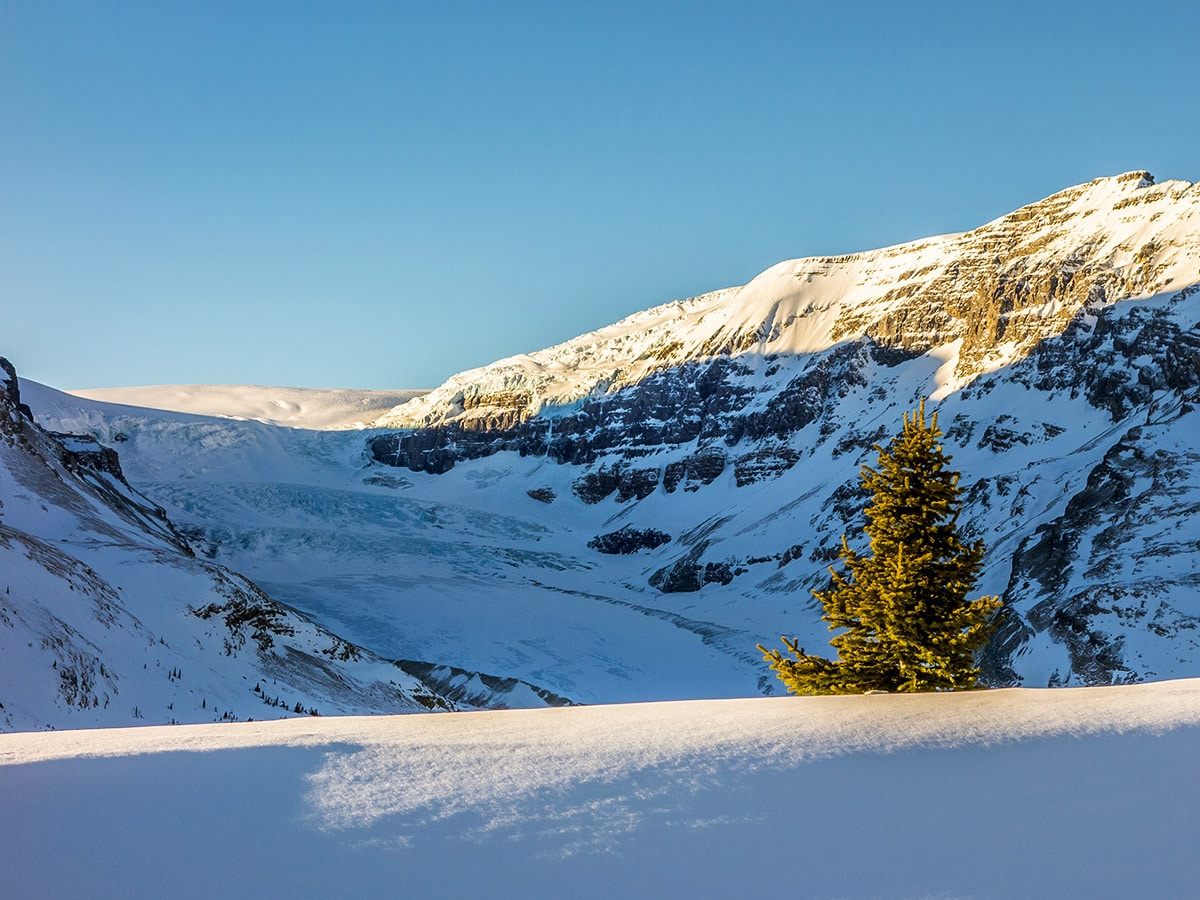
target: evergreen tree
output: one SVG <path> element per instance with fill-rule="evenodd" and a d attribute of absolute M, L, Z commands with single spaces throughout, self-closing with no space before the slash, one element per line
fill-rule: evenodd
<path fill-rule="evenodd" d="M 886 449 L 877 445 L 878 467 L 862 467 L 861 482 L 872 498 L 865 510 L 871 552 L 865 556 L 850 548 L 844 535 L 840 556 L 845 572 L 831 568 L 832 587 L 812 593 L 821 601 L 829 630 L 841 632 L 829 641 L 839 654 L 835 660 L 807 654 L 796 640 L 782 639 L 791 657 L 758 645 L 765 658 L 792 694 L 859 693 L 870 690 L 901 691 L 947 690 L 975 687 L 978 674 L 973 653 L 987 642 L 1000 602 L 995 596 L 966 601 L 983 561 L 984 547 L 981 541 L 965 546 L 958 537 L 957 521 L 961 505 L 958 473 L 948 467 L 951 458 L 942 451 L 936 412 L 927 423 L 923 400 L 916 412 L 904 415 L 903 428 Z"/>

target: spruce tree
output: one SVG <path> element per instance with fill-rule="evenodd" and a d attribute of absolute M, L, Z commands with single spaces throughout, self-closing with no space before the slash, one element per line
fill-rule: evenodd
<path fill-rule="evenodd" d="M 961 507 L 959 473 L 949 468 L 950 458 L 940 446 L 936 412 L 927 423 L 923 400 L 915 413 L 905 414 L 903 428 L 886 449 L 877 445 L 877 468 L 863 467 L 860 480 L 872 497 L 865 511 L 870 550 L 866 556 L 851 549 L 844 535 L 840 555 L 845 572 L 831 568 L 832 584 L 827 590 L 812 592 L 820 601 L 830 630 L 840 632 L 829 641 L 838 652 L 835 660 L 805 653 L 796 640 L 782 639 L 790 655 L 758 647 L 791 693 L 808 694 L 943 690 L 975 687 L 978 675 L 973 653 L 988 640 L 1000 602 L 996 596 L 967 601 L 982 563 L 984 547 L 980 540 L 965 546 L 958 537 L 957 521 Z"/>

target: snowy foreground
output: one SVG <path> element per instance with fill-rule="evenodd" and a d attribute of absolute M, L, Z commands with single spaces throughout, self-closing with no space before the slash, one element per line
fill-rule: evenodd
<path fill-rule="evenodd" d="M 400 897 L 746 897 L 761 892 L 793 897 L 1056 897 L 1195 896 L 1197 889 L 1194 838 L 1200 831 L 1200 679 L 1120 687 L 997 691 L 952 695 L 773 698 L 367 718 L 325 718 L 230 724 L 0 735 L 0 877 L 5 897 L 373 896 Z"/>

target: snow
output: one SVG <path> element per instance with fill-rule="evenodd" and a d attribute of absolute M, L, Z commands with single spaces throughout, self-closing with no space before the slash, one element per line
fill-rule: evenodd
<path fill-rule="evenodd" d="M 988 691 L 949 695 L 772 698 L 393 717 L 304 719 L 273 722 L 0 735 L 0 821 L 22 823 L 0 842 L 0 868 L 7 897 L 400 896 L 576 897 L 745 896 L 767 891 L 819 897 L 1064 897 L 1185 896 L 1194 891 L 1193 839 L 1200 822 L 1200 784 L 1191 775 L 1200 727 L 1200 679 L 1108 688 Z"/>
<path fill-rule="evenodd" d="M 80 397 L 115 404 L 208 416 L 248 420 L 277 425 L 318 430 L 361 428 L 379 415 L 426 393 L 418 390 L 381 390 L 317 389 L 236 385 L 169 385 L 75 390 L 68 393 Z"/>

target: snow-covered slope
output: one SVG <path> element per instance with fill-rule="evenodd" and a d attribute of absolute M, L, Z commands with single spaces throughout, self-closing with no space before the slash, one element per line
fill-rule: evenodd
<path fill-rule="evenodd" d="M 479 685 L 477 673 L 442 671 L 415 663 L 387 661 L 331 633 L 273 599 L 241 575 L 196 555 L 159 506 L 128 485 L 117 454 L 88 435 L 50 434 L 34 424 L 11 365 L 0 358 L 0 731 L 147 723 L 218 721 L 308 714 L 397 712 L 504 704 L 535 705 L 555 700 L 526 684 Z"/>
<path fill-rule="evenodd" d="M 366 897 L 731 897 L 782 894 L 804 897 L 1012 897 L 1043 898 L 1182 897 L 1195 895 L 1194 837 L 1200 827 L 1200 783 L 1192 776 L 1200 723 L 1200 681 L 1100 688 L 987 691 L 949 695 L 783 698 L 517 711 L 0 735 L 0 821 L 17 824 L 0 843 L 3 892 L 8 898 L 345 896 Z"/>

